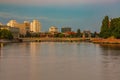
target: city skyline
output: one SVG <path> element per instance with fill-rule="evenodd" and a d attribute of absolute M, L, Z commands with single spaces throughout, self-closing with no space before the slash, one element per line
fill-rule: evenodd
<path fill-rule="evenodd" d="M 54 25 L 60 28 L 63 26 L 68 26 L 72 28 L 75 32 L 79 27 L 82 30 L 89 30 L 94 32 L 95 31 L 100 31 L 101 23 L 102 23 L 102 19 L 107 15 L 111 18 L 115 17 L 119 17 L 120 11 L 119 12 L 120 4 L 119 6 L 120 1 L 116 0 L 100 0 L 102 1 L 94 0 L 88 0 L 90 1 L 84 0 L 69 0 L 71 1 L 67 0 L 63 1 L 63 0 L 58 1 L 52 0 L 49 1 L 45 0 L 44 1 L 34 0 L 34 3 L 33 0 L 28 0 L 25 2 L 22 0 L 19 1 L 15 0 L 3 0 L 5 1 L 0 1 L 0 22 L 4 24 L 8 23 L 9 20 L 14 19 L 18 21 L 18 22 L 22 22 L 27 20 L 28 21 L 32 21 L 33 19 L 37 19 L 41 22 L 42 26 L 42 31 L 47 31 L 50 26 Z"/>

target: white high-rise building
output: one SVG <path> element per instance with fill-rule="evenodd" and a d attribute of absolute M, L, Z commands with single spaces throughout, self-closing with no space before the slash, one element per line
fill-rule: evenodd
<path fill-rule="evenodd" d="M 30 31 L 36 32 L 40 32 L 41 30 L 41 23 L 37 20 L 33 20 L 33 22 L 31 22 L 30 27 Z"/>
<path fill-rule="evenodd" d="M 18 23 L 15 21 L 17 20 L 10 20 L 7 24 L 7 26 L 13 27 L 17 27 L 16 26 Z"/>

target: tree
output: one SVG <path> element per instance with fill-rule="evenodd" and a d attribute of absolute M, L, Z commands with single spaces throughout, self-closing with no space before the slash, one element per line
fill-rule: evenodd
<path fill-rule="evenodd" d="M 101 28 L 100 36 L 104 38 L 107 38 L 112 36 L 116 38 L 119 38 L 120 40 L 120 16 L 119 18 L 115 18 L 111 19 L 111 22 L 109 22 L 109 19 L 107 15 L 103 20 Z"/>
<path fill-rule="evenodd" d="M 76 37 L 81 37 L 81 30 L 79 29 L 77 29 Z"/>
<path fill-rule="evenodd" d="M 113 36 L 116 38 L 120 39 L 120 26 L 118 27 L 116 27 L 113 32 Z"/>
<path fill-rule="evenodd" d="M 28 31 L 26 31 L 26 35 L 24 36 L 28 37 L 31 37 L 31 33 Z"/>
<path fill-rule="evenodd" d="M 111 36 L 111 34 L 109 24 L 109 17 L 107 16 L 105 16 L 102 22 L 101 30 L 100 35 L 102 38 L 107 38 Z"/>
<path fill-rule="evenodd" d="M 2 33 L 0 28 L 0 30 L 0 37 L 1 39 L 1 35 Z"/>
<path fill-rule="evenodd" d="M 58 33 L 54 34 L 54 37 L 58 37 L 61 38 L 66 36 L 62 33 Z"/>
<path fill-rule="evenodd" d="M 116 38 L 120 38 L 120 18 L 115 18 L 111 20 L 110 31 L 111 29 L 112 36 L 114 36 Z"/>
<path fill-rule="evenodd" d="M 94 39 L 95 38 L 99 35 L 98 34 L 96 31 L 93 33 L 91 33 L 91 35 Z"/>
<path fill-rule="evenodd" d="M 13 35 L 12 34 L 9 30 L 5 29 L 1 29 L 3 30 L 0 30 L 0 39 L 9 39 L 9 40 L 13 39 Z"/>
<path fill-rule="evenodd" d="M 60 33 L 59 36 L 60 38 L 64 37 L 64 34 Z"/>

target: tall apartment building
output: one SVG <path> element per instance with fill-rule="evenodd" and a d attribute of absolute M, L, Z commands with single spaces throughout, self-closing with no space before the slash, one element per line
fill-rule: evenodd
<path fill-rule="evenodd" d="M 41 23 L 37 20 L 33 20 L 30 25 L 30 31 L 35 32 L 40 32 L 41 30 Z"/>

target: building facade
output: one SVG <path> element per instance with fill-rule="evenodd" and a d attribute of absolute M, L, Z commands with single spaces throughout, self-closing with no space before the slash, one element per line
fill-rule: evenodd
<path fill-rule="evenodd" d="M 7 26 L 14 27 L 16 27 L 18 24 L 16 20 L 10 20 L 7 24 Z"/>
<path fill-rule="evenodd" d="M 30 25 L 30 31 L 35 32 L 41 32 L 41 23 L 37 20 L 33 20 Z"/>
<path fill-rule="evenodd" d="M 86 38 L 91 38 L 91 33 L 88 29 L 88 31 L 83 31 L 82 35 L 83 33 L 82 37 L 84 38 L 88 37 Z"/>
<path fill-rule="evenodd" d="M 24 24 L 26 31 L 30 31 L 30 22 L 28 21 L 24 21 Z"/>
<path fill-rule="evenodd" d="M 20 34 L 25 35 L 26 35 L 26 31 L 30 31 L 30 25 L 29 21 L 24 21 L 24 23 L 19 23 L 15 20 L 11 20 L 7 23 L 7 27 L 8 26 L 16 28 L 19 28 L 20 32 Z"/>
<path fill-rule="evenodd" d="M 58 32 L 58 28 L 56 26 L 52 26 L 49 28 L 49 32 L 52 33 L 57 33 Z"/>
<path fill-rule="evenodd" d="M 71 32 L 71 28 L 69 27 L 62 27 L 61 30 L 62 33 Z"/>

